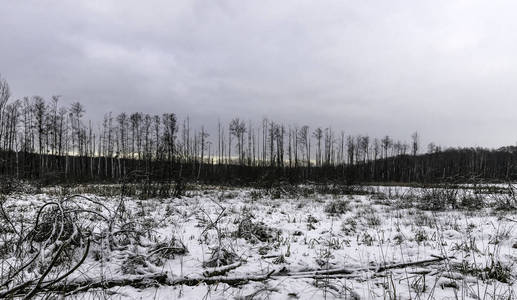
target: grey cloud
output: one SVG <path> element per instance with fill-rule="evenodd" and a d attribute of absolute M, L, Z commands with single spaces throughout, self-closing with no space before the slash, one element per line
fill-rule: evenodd
<path fill-rule="evenodd" d="M 152 113 L 175 112 L 181 117 L 189 116 L 198 123 L 214 127 L 218 119 L 227 120 L 235 116 L 258 121 L 264 116 L 311 126 L 332 126 L 351 134 L 366 133 L 377 136 L 389 134 L 399 139 L 408 139 L 411 132 L 418 129 L 424 140 L 446 145 L 477 145 L 493 147 L 514 143 L 517 120 L 514 116 L 517 87 L 513 81 L 517 74 L 517 63 L 515 59 L 517 22 L 512 14 L 517 4 L 508 1 L 185 1 L 5 1 L 0 10 L 0 25 L 3 35 L 0 45 L 0 73 L 10 82 L 14 96 L 62 94 L 64 102 L 80 101 L 84 103 L 89 117 L 95 120 L 108 111 L 142 111 Z"/>

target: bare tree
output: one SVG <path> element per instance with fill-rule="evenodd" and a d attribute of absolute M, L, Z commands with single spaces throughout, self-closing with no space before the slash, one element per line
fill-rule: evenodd
<path fill-rule="evenodd" d="M 78 150 L 78 154 L 81 155 L 82 154 L 81 143 L 81 126 L 82 128 L 81 119 L 82 118 L 85 111 L 85 110 L 81 103 L 77 102 L 73 102 L 69 110 L 72 124 L 72 134 L 76 136 L 77 146 Z M 72 147 L 74 147 L 74 137 L 72 137 Z"/>
<path fill-rule="evenodd" d="M 299 144 L 304 147 L 305 158 L 307 163 L 307 167 L 310 168 L 310 149 L 309 151 L 310 141 L 309 130 L 309 126 L 305 125 L 300 128 L 297 139 Z"/>
<path fill-rule="evenodd" d="M 6 105 L 11 95 L 9 86 L 6 80 L 4 79 L 0 76 L 0 124 L 3 124 L 3 113 Z M 3 125 L 0 129 L 0 142 L 3 136 Z"/>
<path fill-rule="evenodd" d="M 238 118 L 236 118 L 231 121 L 230 126 L 230 131 L 231 135 L 235 136 L 237 140 L 238 153 L 239 157 L 239 163 L 242 164 L 244 160 L 243 147 L 244 149 L 244 135 L 246 131 L 246 128 L 245 123 Z"/>
<path fill-rule="evenodd" d="M 176 136 L 177 124 L 176 115 L 173 113 L 167 113 L 162 115 L 162 119 L 164 127 L 164 134 L 163 132 L 165 144 L 167 150 L 168 156 L 169 161 L 173 162 L 175 153 L 175 140 Z"/>
<path fill-rule="evenodd" d="M 418 132 L 415 131 L 411 136 L 412 140 L 412 152 L 413 156 L 416 156 L 418 152 L 419 148 L 419 139 Z"/>
<path fill-rule="evenodd" d="M 313 137 L 316 138 L 317 142 L 316 164 L 317 166 L 321 166 L 322 161 L 321 144 L 321 140 L 323 136 L 323 132 L 321 128 L 316 128 L 314 132 L 313 133 Z"/>

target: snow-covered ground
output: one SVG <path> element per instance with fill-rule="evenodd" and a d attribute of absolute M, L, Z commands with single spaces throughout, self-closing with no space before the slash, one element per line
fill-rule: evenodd
<path fill-rule="evenodd" d="M 85 261 L 70 275 L 60 282 L 96 282 L 144 278 L 166 273 L 166 281 L 145 280 L 139 284 L 115 284 L 111 287 L 65 291 L 70 298 L 85 299 L 109 298 L 120 299 L 378 299 L 517 299 L 517 288 L 514 283 L 517 272 L 517 214 L 511 211 L 497 210 L 491 205 L 481 209 L 448 209 L 436 211 L 426 210 L 428 198 L 419 198 L 417 206 L 415 197 L 435 194 L 405 187 L 369 187 L 375 194 L 359 195 L 332 195 L 318 194 L 287 196 L 275 199 L 262 190 L 205 187 L 189 191 L 183 198 L 138 200 L 133 198 L 105 197 L 87 194 L 61 202 L 65 197 L 51 193 L 31 195 L 23 194 L 9 196 L 3 200 L 3 207 L 16 231 L 9 229 L 9 224 L 0 224 L 0 284 L 4 283 L 9 272 L 24 264 L 41 251 L 32 264 L 14 277 L 13 281 L 0 287 L 0 294 L 27 280 L 40 278 L 57 248 L 50 248 L 51 234 L 36 240 L 27 231 L 33 227 L 39 209 L 47 202 L 62 204 L 49 205 L 41 211 L 40 224 L 53 219 L 61 207 L 74 214 L 74 222 L 80 223 L 81 239 L 70 247 L 66 257 L 72 262 L 79 262 L 86 248 L 86 240 L 91 241 Z M 19 248 L 8 244 L 11 238 L 24 232 L 32 238 L 30 252 L 27 238 Z M 74 264 L 60 266 L 58 262 L 44 280 L 49 281 L 70 269 Z M 486 202 L 490 203 L 491 195 L 482 194 Z M 46 230 L 54 232 L 55 228 L 49 226 Z M 20 247 L 28 253 L 19 254 Z"/>

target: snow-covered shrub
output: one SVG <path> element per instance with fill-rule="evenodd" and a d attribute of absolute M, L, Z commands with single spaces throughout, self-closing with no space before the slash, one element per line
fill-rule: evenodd
<path fill-rule="evenodd" d="M 414 215 L 413 220 L 414 218 L 414 224 L 419 227 L 423 227 L 424 226 L 432 228 L 434 228 L 436 224 L 436 218 L 428 213 L 416 210 L 415 212 L 414 210 Z"/>
<path fill-rule="evenodd" d="M 329 214 L 333 215 L 337 215 L 345 213 L 350 210 L 349 209 L 349 201 L 342 199 L 339 199 L 335 200 L 331 200 L 325 207 L 324 211 Z"/>
<path fill-rule="evenodd" d="M 418 244 L 422 244 L 421 243 L 428 240 L 428 235 L 426 231 L 422 229 L 418 229 L 415 233 L 414 235 L 414 239 Z"/>
<path fill-rule="evenodd" d="M 174 259 L 176 255 L 183 255 L 188 253 L 186 246 L 180 241 L 174 237 L 169 240 L 171 241 L 159 243 L 153 246 L 151 252 L 150 250 L 151 255 L 159 257 L 165 259 Z"/>
<path fill-rule="evenodd" d="M 61 241 L 67 240 L 75 234 L 73 221 L 69 215 L 63 214 L 61 212 L 57 207 L 52 207 L 44 211 L 43 211 L 39 217 L 37 225 L 34 230 L 31 234 L 31 239 L 38 243 L 42 243 L 47 241 L 52 243 L 58 239 Z"/>
<path fill-rule="evenodd" d="M 465 194 L 461 197 L 460 204 L 461 207 L 471 210 L 482 209 L 485 205 L 485 201 L 482 196 L 478 194 L 470 195 Z"/>
<path fill-rule="evenodd" d="M 253 222 L 251 217 L 243 217 L 239 222 L 237 231 L 234 232 L 234 236 L 244 239 L 253 243 L 270 241 L 279 236 L 280 234 L 280 230 L 267 226 L 264 222 Z"/>
<path fill-rule="evenodd" d="M 367 246 L 372 246 L 374 241 L 375 241 L 375 238 L 367 232 L 365 232 L 359 237 L 358 235 L 358 242 L 359 244 L 363 244 Z"/>
<path fill-rule="evenodd" d="M 317 228 L 313 225 L 319 222 L 319 220 L 315 218 L 315 217 L 310 214 L 307 217 L 307 229 L 309 230 L 313 230 Z"/>
<path fill-rule="evenodd" d="M 286 260 L 284 255 L 280 255 L 271 262 L 274 264 L 281 264 L 286 263 Z"/>
<path fill-rule="evenodd" d="M 7 195 L 15 193 L 20 193 L 35 192 L 35 187 L 15 178 L 2 176 L 1 178 L 0 176 L 0 194 Z"/>
<path fill-rule="evenodd" d="M 492 194 L 492 198 L 495 205 L 496 209 L 503 210 L 513 210 L 517 209 L 517 188 L 512 184 L 508 184 L 506 191 L 507 192 L 500 193 L 496 193 Z"/>
<path fill-rule="evenodd" d="M 458 193 L 458 189 L 454 188 L 427 188 L 423 189 L 421 194 L 418 198 L 418 203 L 417 207 L 423 210 L 440 211 L 452 208 L 457 208 Z"/>
<path fill-rule="evenodd" d="M 453 266 L 456 270 L 462 274 L 467 275 L 473 276 L 479 278 L 483 280 L 496 280 L 500 282 L 509 284 L 514 280 L 513 278 L 512 271 L 514 266 L 507 264 L 495 259 L 492 255 L 490 260 L 486 262 L 484 266 L 475 264 L 475 263 L 464 260 L 461 263 L 453 264 Z"/>
<path fill-rule="evenodd" d="M 393 240 L 396 245 L 400 245 L 404 242 L 405 238 L 403 234 L 399 233 L 398 233 L 394 236 Z"/>
<path fill-rule="evenodd" d="M 389 200 L 390 199 L 386 194 L 381 192 L 378 192 L 373 194 L 369 197 L 372 202 L 372 203 L 376 204 L 385 205 L 389 205 L 391 204 Z"/>
<path fill-rule="evenodd" d="M 217 247 L 212 250 L 210 258 L 208 261 L 203 262 L 203 267 L 206 268 L 215 268 L 217 267 L 230 265 L 238 261 L 239 259 L 238 255 L 231 251 L 227 249 L 219 247 Z"/>
<path fill-rule="evenodd" d="M 123 262 L 121 266 L 121 271 L 125 274 L 135 275 L 138 274 L 146 274 L 145 270 L 148 266 L 148 263 L 143 255 L 132 254 L 127 257 Z"/>
<path fill-rule="evenodd" d="M 379 218 L 376 214 L 372 214 L 367 216 L 366 216 L 365 220 L 366 220 L 367 225 L 371 227 L 378 226 L 380 226 L 382 223 L 382 221 L 380 217 Z"/>
<path fill-rule="evenodd" d="M 256 201 L 262 199 L 264 197 L 263 193 L 259 190 L 253 190 L 249 192 L 249 197 L 250 197 L 252 201 Z"/>
<path fill-rule="evenodd" d="M 346 235 L 350 235 L 356 232 L 357 227 L 357 223 L 355 219 L 356 218 L 348 217 L 343 221 L 341 225 L 341 229 Z"/>
<path fill-rule="evenodd" d="M 378 215 L 378 213 L 372 206 L 368 205 L 363 205 L 359 206 L 355 213 L 355 219 L 360 220 L 362 224 L 371 227 L 377 226 L 381 225 L 382 221 Z"/>

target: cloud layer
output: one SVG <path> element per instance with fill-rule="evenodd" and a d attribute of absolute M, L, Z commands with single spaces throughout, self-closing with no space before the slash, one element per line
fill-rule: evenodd
<path fill-rule="evenodd" d="M 514 17 L 517 3 L 507 1 L 182 1 L 4 1 L 0 10 L 2 37 L 0 44 L 0 74 L 10 82 L 14 97 L 61 94 L 65 102 L 79 101 L 86 105 L 88 118 L 96 119 L 106 112 L 139 111 L 153 113 L 174 112 L 181 117 L 188 115 L 199 124 L 214 127 L 218 119 L 227 120 L 235 116 L 258 121 L 263 117 L 314 126 L 333 126 L 350 134 L 391 135 L 398 139 L 408 139 L 411 132 L 418 130 L 425 141 L 448 145 L 476 145 L 494 147 L 515 143 L 517 84 L 516 37 L 517 21 Z"/>

